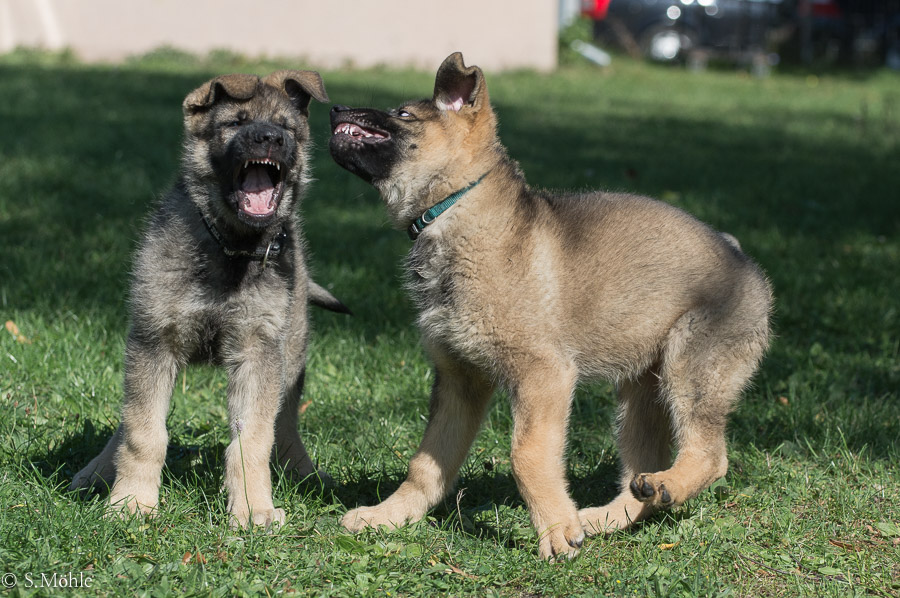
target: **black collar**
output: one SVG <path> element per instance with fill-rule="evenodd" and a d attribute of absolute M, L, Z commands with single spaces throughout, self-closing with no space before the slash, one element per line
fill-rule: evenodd
<path fill-rule="evenodd" d="M 252 251 L 237 249 L 229 246 L 215 225 L 207 219 L 205 215 L 201 212 L 201 218 L 206 228 L 210 234 L 219 245 L 227 256 L 232 257 L 245 257 L 255 261 L 260 261 L 264 267 L 268 260 L 277 258 L 280 254 L 284 246 L 284 242 L 288 237 L 287 227 L 283 226 L 280 232 L 275 235 L 269 243 L 255 247 Z"/>

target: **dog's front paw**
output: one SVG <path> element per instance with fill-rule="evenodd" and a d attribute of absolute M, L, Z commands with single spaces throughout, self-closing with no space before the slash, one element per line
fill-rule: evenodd
<path fill-rule="evenodd" d="M 676 501 L 673 495 L 672 489 L 668 488 L 664 480 L 657 474 L 639 474 L 634 477 L 629 486 L 634 497 L 640 501 L 651 506 L 659 508 L 669 508 L 676 505 Z"/>
<path fill-rule="evenodd" d="M 235 509 L 230 512 L 230 525 L 234 528 L 250 529 L 253 526 L 261 526 L 268 530 L 273 529 L 273 526 L 280 526 L 284 524 L 286 518 L 286 514 L 284 510 L 280 508 L 251 510 L 247 509 Z"/>
<path fill-rule="evenodd" d="M 621 497 L 603 507 L 594 507 L 582 509 L 578 512 L 580 520 L 587 536 L 601 534 L 610 534 L 617 530 L 626 528 L 643 518 L 652 511 L 652 507 L 636 501 L 626 493 L 624 498 Z"/>
<path fill-rule="evenodd" d="M 545 529 L 539 530 L 539 556 L 546 560 L 556 560 L 573 559 L 578 555 L 585 537 L 585 531 L 577 516 L 572 520 L 555 524 Z"/>
<path fill-rule="evenodd" d="M 373 507 L 360 507 L 352 510 L 345 514 L 341 521 L 341 525 L 349 531 L 358 532 L 367 527 L 377 528 L 384 525 L 389 529 L 395 529 L 410 521 L 418 519 L 423 515 L 416 517 L 402 509 L 392 508 L 386 502 Z"/>
<path fill-rule="evenodd" d="M 111 492 L 106 510 L 105 517 L 110 518 L 127 519 L 136 515 L 141 515 L 149 517 L 155 517 L 158 513 L 158 493 L 143 493 L 139 494 L 126 490 L 120 489 L 114 486 Z"/>

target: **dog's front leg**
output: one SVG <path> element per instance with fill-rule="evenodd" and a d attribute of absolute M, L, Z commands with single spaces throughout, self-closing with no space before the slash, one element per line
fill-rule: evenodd
<path fill-rule="evenodd" d="M 385 501 L 375 507 L 362 507 L 351 510 L 342 518 L 342 525 L 350 531 L 358 531 L 366 527 L 376 527 L 383 525 L 393 528 L 422 518 L 428 510 L 441 500 L 453 483 L 478 430 L 494 386 L 474 370 L 445 360 L 436 360 L 435 380 L 432 390 L 429 419 L 420 447 L 411 460 L 406 481 Z"/>
<path fill-rule="evenodd" d="M 176 356 L 164 346 L 139 340 L 136 334 L 131 334 L 127 342 L 125 362 L 124 396 L 121 425 L 100 457 L 114 450 L 115 481 L 109 496 L 110 509 L 120 513 L 137 512 L 150 513 L 157 507 L 162 468 L 165 461 L 168 438 L 165 423 L 178 366 Z"/>
<path fill-rule="evenodd" d="M 565 476 L 564 452 L 571 399 L 577 375 L 574 365 L 554 362 L 545 364 L 531 364 L 521 372 L 512 390 L 513 431 L 511 465 L 519 490 L 528 506 L 533 524 L 539 536 L 539 553 L 542 558 L 575 557 L 585 536 L 575 505 L 568 492 Z"/>
<path fill-rule="evenodd" d="M 228 402 L 231 442 L 225 454 L 225 485 L 228 497 L 228 509 L 232 524 L 247 527 L 253 524 L 269 527 L 273 523 L 283 524 L 285 516 L 284 510 L 273 507 L 269 461 L 274 442 L 274 424 L 284 386 L 284 376 L 281 343 L 269 339 L 249 338 L 236 343 L 227 353 L 226 362 L 229 374 Z"/>

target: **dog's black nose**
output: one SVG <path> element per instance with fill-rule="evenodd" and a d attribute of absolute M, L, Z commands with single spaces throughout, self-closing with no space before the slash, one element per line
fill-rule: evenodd
<path fill-rule="evenodd" d="M 252 132 L 253 136 L 253 141 L 258 144 L 269 144 L 276 143 L 279 145 L 284 145 L 284 138 L 282 132 L 271 126 L 266 126 L 262 125 L 254 128 Z"/>
<path fill-rule="evenodd" d="M 336 113 L 351 110 L 351 108 L 347 106 L 337 104 L 332 107 L 331 111 L 332 113 Z"/>

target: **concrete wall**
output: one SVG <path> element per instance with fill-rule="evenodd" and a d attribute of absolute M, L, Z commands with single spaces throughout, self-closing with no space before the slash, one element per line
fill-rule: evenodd
<path fill-rule="evenodd" d="M 428 0 L 0 0 L 0 53 L 21 46 L 54 49 L 70 48 L 85 61 L 115 61 L 166 45 L 202 55 L 213 49 L 227 49 L 252 57 L 262 56 L 297 59 L 302 65 L 326 69 L 350 65 L 364 67 L 379 65 L 412 66 L 430 70 L 452 51 L 462 50 L 467 58 L 489 70 L 528 67 L 546 71 L 556 67 L 558 0 L 455 0 L 451 2 Z"/>

